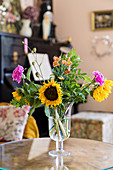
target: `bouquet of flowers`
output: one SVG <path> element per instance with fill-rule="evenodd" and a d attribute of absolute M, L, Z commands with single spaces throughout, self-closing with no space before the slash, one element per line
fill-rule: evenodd
<path fill-rule="evenodd" d="M 45 82 L 44 80 L 42 84 L 37 84 L 32 81 L 31 81 L 30 77 L 31 71 L 31 66 L 28 70 L 26 76 L 24 73 L 25 69 L 22 66 L 18 65 L 18 67 L 13 71 L 13 75 L 12 76 L 14 81 L 17 81 L 19 84 L 23 79 L 23 84 L 22 88 L 17 88 L 17 90 L 13 93 L 13 97 L 14 97 L 10 103 L 17 107 L 21 107 L 24 105 L 30 105 L 31 107 L 29 114 L 29 117 L 34 112 L 35 108 L 39 107 L 40 105 L 44 105 L 45 111 L 46 116 L 50 118 L 51 117 L 54 119 L 50 129 L 50 136 L 54 135 L 54 137 L 57 133 L 57 138 L 60 140 L 64 140 L 69 136 L 68 119 L 64 120 L 68 112 L 68 110 L 73 103 L 83 102 L 83 103 L 87 100 L 87 96 L 90 95 L 95 100 L 99 102 L 100 102 L 107 98 L 109 94 L 110 92 L 111 94 L 111 88 L 113 85 L 113 81 L 105 79 L 103 75 L 98 71 L 94 71 L 93 74 L 93 78 L 88 77 L 86 73 L 82 73 L 80 68 L 78 68 L 79 64 L 83 60 L 80 60 L 80 56 L 76 54 L 76 50 L 72 50 L 67 54 L 61 54 L 61 56 L 54 56 L 53 59 L 53 65 L 52 74 L 49 80 Z M 32 63 L 32 67 L 36 67 L 36 63 L 39 67 L 42 65 L 37 62 L 37 61 L 35 53 L 36 53 L 36 49 L 34 47 L 34 49 L 30 51 L 33 53 L 33 57 L 35 57 L 35 62 Z M 40 78 L 44 76 L 42 74 L 41 69 L 40 69 L 40 73 L 36 71 L 36 76 Z M 81 85 L 78 83 L 81 78 L 83 80 L 83 84 Z M 66 128 L 64 128 L 64 123 L 66 126 Z"/>

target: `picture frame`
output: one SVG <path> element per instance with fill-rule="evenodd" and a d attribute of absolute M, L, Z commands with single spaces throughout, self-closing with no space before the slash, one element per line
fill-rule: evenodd
<path fill-rule="evenodd" d="M 92 29 L 93 31 L 100 30 L 108 30 L 113 29 L 113 10 L 109 10 L 107 11 L 96 11 L 92 12 L 91 16 L 92 22 Z"/>

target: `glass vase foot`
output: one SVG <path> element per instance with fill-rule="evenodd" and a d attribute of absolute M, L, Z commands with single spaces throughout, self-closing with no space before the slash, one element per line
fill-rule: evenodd
<path fill-rule="evenodd" d="M 57 156 L 69 156 L 70 154 L 70 152 L 63 150 L 53 150 L 49 152 L 49 155 L 54 157 Z"/>

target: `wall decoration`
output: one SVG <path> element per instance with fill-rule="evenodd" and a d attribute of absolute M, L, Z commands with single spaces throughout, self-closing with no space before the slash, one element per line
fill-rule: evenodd
<path fill-rule="evenodd" d="M 94 54 L 95 54 L 99 57 L 103 57 L 107 55 L 110 55 L 112 53 L 113 45 L 112 39 L 107 35 L 106 36 L 98 37 L 100 36 L 95 36 L 93 40 L 92 41 L 92 45 Z"/>
<path fill-rule="evenodd" d="M 96 12 L 92 12 L 92 30 L 102 30 L 109 29 L 113 29 L 113 11 L 94 11 Z"/>

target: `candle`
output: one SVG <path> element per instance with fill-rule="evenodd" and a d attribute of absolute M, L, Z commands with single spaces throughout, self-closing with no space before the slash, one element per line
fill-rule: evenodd
<path fill-rule="evenodd" d="M 28 54 L 28 39 L 26 38 L 24 38 L 24 53 L 27 54 Z"/>

